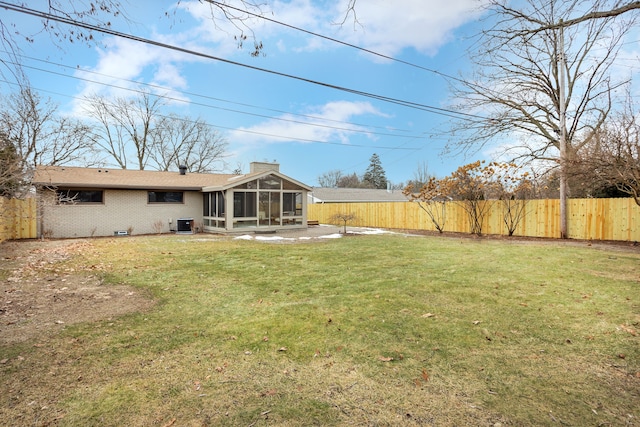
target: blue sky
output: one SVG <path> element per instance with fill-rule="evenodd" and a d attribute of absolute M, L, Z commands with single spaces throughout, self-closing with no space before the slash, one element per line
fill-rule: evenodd
<path fill-rule="evenodd" d="M 467 158 L 443 155 L 446 139 L 436 135 L 446 127 L 449 117 L 219 61 L 186 54 L 116 37 L 97 35 L 99 46 L 61 44 L 57 49 L 46 34 L 39 34 L 34 43 L 25 43 L 22 47 L 31 84 L 39 92 L 59 104 L 61 112 L 82 115 L 82 96 L 94 94 L 110 96 L 133 96 L 127 89 L 145 87 L 166 97 L 167 110 L 183 115 L 203 118 L 228 140 L 227 173 L 240 165 L 246 173 L 251 161 L 278 161 L 281 172 L 312 186 L 318 185 L 317 177 L 328 171 L 339 170 L 345 174 L 364 173 L 373 152 L 379 155 L 389 180 L 394 183 L 407 182 L 421 165 L 427 164 L 430 172 L 443 177 L 461 165 L 482 157 L 482 153 Z M 248 65 L 319 82 L 409 102 L 446 108 L 449 101 L 447 84 L 439 75 L 412 66 L 392 61 L 276 24 L 255 19 L 249 24 L 264 45 L 263 56 L 251 57 L 249 48 L 238 49 L 233 37 L 239 32 L 221 19 L 215 26 L 209 18 L 210 8 L 196 1 L 182 1 L 177 9 L 174 3 L 148 0 L 126 3 L 130 22 L 114 20 L 112 29 Z M 465 50 L 478 29 L 478 0 L 363 0 L 357 2 L 357 25 L 350 16 L 344 25 L 335 25 L 344 18 L 347 1 L 293 0 L 269 2 L 270 18 L 427 68 L 456 76 L 468 67 Z M 3 20 L 16 23 L 23 30 L 39 28 L 39 19 L 3 10 Z M 29 1 L 30 8 L 46 10 L 46 1 Z M 172 19 L 164 15 L 166 11 L 176 12 Z M 1 91 L 12 90 L 4 83 Z"/>

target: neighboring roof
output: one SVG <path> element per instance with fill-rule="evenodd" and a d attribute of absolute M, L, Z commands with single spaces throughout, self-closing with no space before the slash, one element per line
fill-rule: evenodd
<path fill-rule="evenodd" d="M 351 202 L 406 202 L 409 200 L 403 194 L 401 190 L 368 189 L 358 188 L 332 188 L 314 187 L 309 195 L 312 203 L 328 203 Z"/>
<path fill-rule="evenodd" d="M 89 168 L 58 166 L 38 166 L 36 170 L 33 181 L 35 185 L 81 188 L 128 189 L 200 191 L 207 186 L 210 190 L 231 188 L 241 183 L 267 175 L 274 174 L 295 183 L 308 190 L 312 189 L 275 171 L 264 171 L 242 175 L 228 174 L 187 173 L 183 176 L 178 172 L 169 172 L 103 168 Z"/>

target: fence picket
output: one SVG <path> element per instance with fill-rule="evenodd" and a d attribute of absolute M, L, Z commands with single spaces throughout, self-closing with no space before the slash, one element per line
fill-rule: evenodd
<path fill-rule="evenodd" d="M 19 199 L 8 199 L 0 197 L 0 242 L 10 239 L 27 239 L 37 237 L 37 204 L 35 198 Z"/>
<path fill-rule="evenodd" d="M 575 239 L 593 240 L 640 241 L 640 208 L 632 198 L 616 198 L 614 199 L 570 199 L 568 205 L 569 218 L 568 223 L 569 237 Z M 358 218 L 347 225 L 363 227 L 375 227 L 393 229 L 408 229 L 436 231 L 427 214 L 420 209 L 417 203 L 390 202 L 386 203 L 329 203 L 308 205 L 308 219 L 330 224 L 332 215 L 343 213 L 354 213 Z M 9 239 L 28 239 L 37 237 L 37 203 L 35 198 L 19 199 L 6 199 L 0 197 L 0 242 Z M 559 200 L 529 200 L 526 206 L 526 214 L 516 229 L 514 235 L 532 237 L 559 238 Z M 448 202 L 445 208 L 446 216 L 445 231 L 451 232 L 468 233 L 470 229 L 466 214 L 460 205 Z M 502 211 L 499 203 L 493 203 L 484 223 L 483 233 L 489 234 L 508 235 L 507 229 L 502 220 Z"/>
<path fill-rule="evenodd" d="M 568 225 L 569 237 L 574 239 L 597 240 L 640 241 L 640 208 L 632 198 L 617 198 L 613 199 L 570 199 L 568 205 Z M 347 225 L 353 226 L 436 231 L 427 214 L 421 210 L 417 203 L 405 202 L 388 202 L 384 203 L 337 203 L 309 204 L 308 209 L 308 219 L 330 224 L 332 215 L 348 212 L 355 214 L 358 218 Z M 530 200 L 526 202 L 525 215 L 517 227 L 514 235 L 532 237 L 559 238 L 559 200 Z M 459 204 L 448 202 L 445 207 L 446 219 L 444 230 L 450 232 L 468 233 L 470 229 L 465 211 Z M 502 208 L 500 202 L 490 201 L 492 204 L 483 224 L 483 234 L 509 235 L 502 218 Z"/>

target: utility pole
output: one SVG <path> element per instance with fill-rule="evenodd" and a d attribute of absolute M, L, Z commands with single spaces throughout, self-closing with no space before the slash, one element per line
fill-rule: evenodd
<path fill-rule="evenodd" d="M 559 23 L 560 31 L 559 39 L 558 56 L 557 60 L 560 69 L 559 94 L 559 119 L 560 133 L 559 137 L 560 165 L 560 187 L 559 191 L 560 203 L 560 239 L 568 239 L 567 218 L 567 163 L 566 159 L 567 155 L 566 110 L 565 87 L 566 75 L 565 76 L 566 65 L 566 61 L 564 49 L 564 24 L 562 18 Z"/>

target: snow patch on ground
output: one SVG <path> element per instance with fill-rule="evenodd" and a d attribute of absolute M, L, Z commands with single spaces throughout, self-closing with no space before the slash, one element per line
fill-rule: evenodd
<path fill-rule="evenodd" d="M 233 239 L 235 240 L 253 240 L 253 236 L 249 235 L 241 235 L 243 236 L 238 236 Z"/>
<path fill-rule="evenodd" d="M 338 239 L 343 237 L 346 235 L 341 232 L 337 233 L 333 232 L 333 233 L 314 236 L 308 236 L 308 235 L 296 237 L 270 236 L 256 235 L 243 235 L 233 238 L 236 240 L 252 240 L 268 242 L 304 241 L 307 241 L 317 239 Z M 380 229 L 372 228 L 352 228 L 347 230 L 347 235 L 369 235 L 388 234 L 392 232 Z M 334 231 L 336 227 L 328 227 L 333 229 Z"/>
<path fill-rule="evenodd" d="M 369 228 L 365 228 L 355 231 L 348 231 L 348 233 L 353 234 L 376 235 L 377 234 L 388 234 L 392 232 L 390 232 L 385 230 Z"/>

